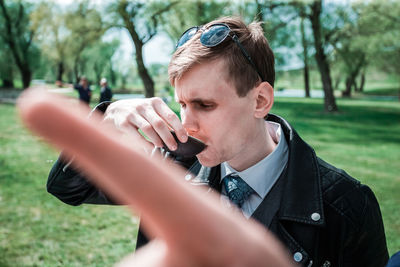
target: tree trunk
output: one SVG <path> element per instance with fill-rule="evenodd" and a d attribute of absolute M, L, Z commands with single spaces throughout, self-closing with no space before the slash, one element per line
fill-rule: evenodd
<path fill-rule="evenodd" d="M 305 35 L 304 22 L 304 18 L 302 15 L 301 20 L 301 32 L 303 49 L 304 71 L 303 70 L 304 78 L 304 83 L 305 93 L 305 97 L 309 98 L 310 96 L 309 76 L 308 53 L 307 44 L 307 43 Z"/>
<path fill-rule="evenodd" d="M 322 5 L 321 1 L 314 1 L 311 6 L 312 12 L 310 16 L 314 39 L 314 44 L 316 52 L 315 56 L 321 77 L 324 93 L 324 103 L 325 111 L 332 112 L 338 111 L 333 91 L 331 78 L 330 73 L 330 68 L 328 62 L 327 57 L 324 50 L 322 40 L 322 33 L 320 17 Z"/>
<path fill-rule="evenodd" d="M 363 71 L 361 75 L 361 78 L 360 85 L 357 89 L 358 92 L 363 92 L 364 87 L 365 83 L 365 72 Z"/>
<path fill-rule="evenodd" d="M 73 67 L 73 71 L 74 75 L 75 83 L 79 83 L 80 78 L 79 69 L 79 59 L 75 59 Z"/>
<path fill-rule="evenodd" d="M 23 68 L 23 70 L 21 70 L 22 81 L 23 83 L 23 88 L 25 89 L 29 87 L 32 77 L 32 73 L 29 68 L 30 67 L 25 67 L 27 68 Z"/>
<path fill-rule="evenodd" d="M 138 72 L 141 79 L 145 88 L 145 98 L 154 97 L 154 82 L 148 72 L 144 64 L 143 59 L 143 47 L 144 43 L 143 43 L 135 29 L 134 25 L 129 20 L 124 17 L 125 26 L 126 26 L 129 32 L 134 43 L 135 49 L 137 68 L 138 66 Z"/>
<path fill-rule="evenodd" d="M 351 77 L 347 77 L 346 80 L 345 85 L 346 87 L 344 91 L 342 91 L 342 96 L 345 97 L 351 97 L 351 88 L 354 82 L 354 81 Z"/>
<path fill-rule="evenodd" d="M 154 82 L 148 72 L 144 64 L 143 59 L 142 53 L 142 49 L 140 46 L 140 50 L 136 50 L 136 61 L 138 69 L 139 75 L 140 76 L 145 88 L 145 98 L 154 97 Z"/>
<path fill-rule="evenodd" d="M 357 88 L 356 79 L 359 73 L 359 68 L 357 67 L 351 72 L 347 74 L 346 81 L 346 87 L 345 91 L 342 92 L 342 96 L 345 97 L 351 97 L 351 92 L 353 87 L 354 87 L 354 91 L 357 91 Z"/>
<path fill-rule="evenodd" d="M 95 62 L 93 67 L 94 73 L 95 71 L 96 81 L 96 88 L 100 87 L 99 82 L 100 82 L 103 71 L 103 65 L 99 63 Z"/>
<path fill-rule="evenodd" d="M 398 97 L 400 103 L 400 86 L 399 84 Z"/>
<path fill-rule="evenodd" d="M 353 81 L 352 87 L 354 88 L 354 92 L 357 92 L 358 88 L 357 90 L 358 87 L 356 78 L 358 77 L 355 77 L 355 79 Z"/>
<path fill-rule="evenodd" d="M 62 83 L 62 79 L 64 71 L 64 65 L 62 61 L 61 61 L 59 62 L 58 63 L 57 78 L 57 82 L 58 80 L 61 84 Z"/>
<path fill-rule="evenodd" d="M 1 77 L 2 81 L 2 87 L 5 88 L 12 88 L 14 87 L 13 78 L 14 77 L 13 72 L 13 68 L 11 64 L 7 64 L 4 67 L 3 77 Z"/>
<path fill-rule="evenodd" d="M 115 71 L 114 71 L 111 58 L 109 60 L 109 72 L 110 82 L 110 86 L 115 86 L 116 84 L 116 78 L 117 80 L 116 76 Z"/>
<path fill-rule="evenodd" d="M 339 76 L 335 79 L 334 80 L 334 88 L 335 90 L 339 88 L 339 85 L 341 81 L 340 76 Z"/>
<path fill-rule="evenodd" d="M 152 29 L 148 29 L 147 33 L 144 38 L 140 37 L 135 27 L 139 27 L 135 23 L 135 11 L 127 11 L 128 1 L 119 1 L 118 12 L 124 21 L 124 25 L 130 34 L 135 47 L 136 61 L 139 75 L 142 81 L 145 88 L 145 97 L 153 97 L 155 92 L 154 87 L 154 82 L 147 69 L 143 61 L 143 46 L 157 33 L 158 16 L 167 11 L 174 5 L 180 1 L 172 1 L 163 8 L 158 10 L 152 15 L 152 19 L 154 24 Z"/>
<path fill-rule="evenodd" d="M 28 50 L 31 44 L 32 39 L 34 34 L 32 31 L 30 34 L 30 38 L 28 41 L 24 40 L 24 42 L 18 42 L 18 39 L 14 39 L 15 37 L 14 31 L 11 19 L 8 13 L 3 0 L 0 0 L 0 6 L 5 22 L 5 28 L 7 36 L 5 40 L 14 58 L 16 64 L 20 72 L 22 78 L 23 88 L 28 88 L 30 84 L 32 76 L 32 71 L 30 68 L 27 56 L 28 54 Z"/>
<path fill-rule="evenodd" d="M 14 87 L 13 80 L 8 78 L 3 78 L 2 81 L 2 88 L 12 88 Z"/>
<path fill-rule="evenodd" d="M 304 71 L 303 69 L 304 75 L 304 79 L 305 93 L 305 97 L 308 98 L 311 96 L 310 93 L 309 76 L 309 70 L 308 63 L 307 61 L 309 60 L 305 60 Z"/>

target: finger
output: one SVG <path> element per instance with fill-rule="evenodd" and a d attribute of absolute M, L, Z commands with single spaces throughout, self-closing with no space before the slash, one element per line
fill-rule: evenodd
<path fill-rule="evenodd" d="M 123 122 L 118 124 L 119 125 L 115 125 L 115 121 L 111 116 L 107 115 L 106 115 L 102 122 L 102 124 L 106 124 L 112 126 L 116 126 L 119 131 L 120 129 L 123 133 L 130 134 L 136 138 L 140 139 L 143 142 L 145 151 L 151 151 L 154 147 L 153 143 L 148 141 L 139 133 L 137 128 L 127 119 Z"/>
<path fill-rule="evenodd" d="M 133 131 L 130 131 L 126 133 L 134 137 L 133 140 L 140 140 L 142 141 L 141 144 L 142 145 L 144 150 L 147 151 L 149 151 L 153 149 L 154 148 L 154 144 L 145 139 L 137 130 Z M 135 141 L 133 144 L 129 144 L 133 146 L 134 146 L 138 145 Z M 132 128 L 134 128 L 133 126 Z"/>
<path fill-rule="evenodd" d="M 140 109 L 139 112 L 145 120 L 140 122 L 145 125 L 143 127 L 138 127 L 145 133 L 149 132 L 153 138 L 153 134 L 156 134 L 161 143 L 160 147 L 166 144 L 170 150 L 177 150 L 177 144 L 168 127 L 168 124 L 152 109 Z"/>
<path fill-rule="evenodd" d="M 160 99 L 158 100 L 153 101 L 153 106 L 155 110 L 171 127 L 176 133 L 177 136 L 180 141 L 184 143 L 188 140 L 188 136 L 186 131 L 183 126 L 182 123 L 177 115 Z"/>
<path fill-rule="evenodd" d="M 167 265 L 166 259 L 167 249 L 165 242 L 158 240 L 154 240 L 145 246 L 139 249 L 135 254 L 131 254 L 127 256 L 117 264 L 116 263 L 115 267 L 130 267 L 134 266 L 147 267 L 174 267 L 174 265 Z"/>
<path fill-rule="evenodd" d="M 142 117 L 144 115 L 140 114 L 130 114 L 127 119 L 128 120 L 130 125 L 133 125 L 142 131 L 149 140 L 157 147 L 161 147 L 163 146 L 163 142 L 161 138 L 149 121 Z"/>

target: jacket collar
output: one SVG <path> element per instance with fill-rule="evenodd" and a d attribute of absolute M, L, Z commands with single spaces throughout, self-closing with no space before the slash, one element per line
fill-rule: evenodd
<path fill-rule="evenodd" d="M 295 130 L 291 127 L 287 121 L 277 115 L 269 114 L 265 120 L 276 122 L 280 124 L 289 147 L 289 157 L 287 165 L 286 180 L 283 186 L 283 194 L 279 211 L 277 216 L 279 220 L 285 220 L 320 226 L 325 225 L 325 219 L 323 207 L 321 181 L 316 154 L 310 146 L 302 140 Z M 208 184 L 211 188 L 220 192 L 221 188 L 220 177 L 220 165 L 211 168 L 202 166 L 197 160 L 189 169 L 185 179 L 194 185 L 201 185 Z"/>
<path fill-rule="evenodd" d="M 282 201 L 278 214 L 278 219 L 293 221 L 315 225 L 325 225 L 325 218 L 323 208 L 321 181 L 318 165 L 318 161 L 314 150 L 306 143 L 302 140 L 295 130 L 291 127 L 287 121 L 280 117 L 269 113 L 267 120 L 273 121 L 281 124 L 283 131 L 289 147 L 289 156 L 287 168 L 286 184 L 284 185 Z"/>

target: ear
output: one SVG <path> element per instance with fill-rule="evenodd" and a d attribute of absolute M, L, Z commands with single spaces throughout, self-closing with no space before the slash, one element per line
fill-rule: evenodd
<path fill-rule="evenodd" d="M 273 87 L 267 82 L 263 82 L 258 85 L 258 86 L 254 88 L 255 105 L 254 116 L 257 118 L 263 118 L 268 114 L 271 109 L 273 105 L 274 100 L 274 96 Z"/>

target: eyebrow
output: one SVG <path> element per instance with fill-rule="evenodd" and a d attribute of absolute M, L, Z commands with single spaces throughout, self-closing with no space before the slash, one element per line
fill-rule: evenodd
<path fill-rule="evenodd" d="M 194 99 L 190 99 L 188 102 L 193 104 L 204 103 L 213 103 L 217 102 L 215 100 L 210 98 L 211 99 L 195 98 Z M 182 101 L 178 100 L 180 99 L 176 99 L 175 98 L 176 102 L 180 103 L 184 101 Z"/>
<path fill-rule="evenodd" d="M 196 98 L 189 101 L 191 103 L 212 103 L 216 102 L 212 99 L 206 99 Z"/>

